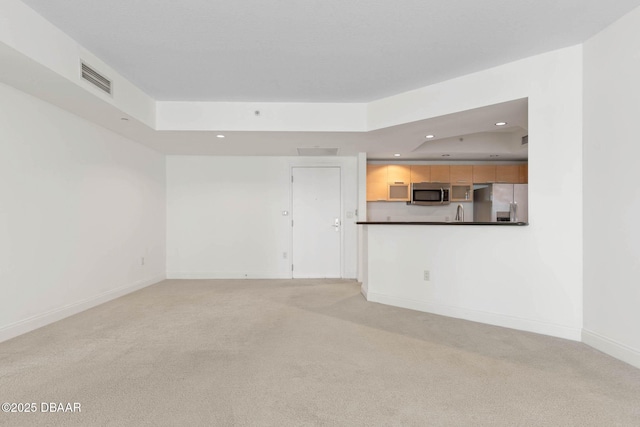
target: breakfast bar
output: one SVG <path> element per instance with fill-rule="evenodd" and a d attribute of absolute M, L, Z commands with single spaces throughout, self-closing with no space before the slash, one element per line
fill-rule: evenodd
<path fill-rule="evenodd" d="M 355 224 L 362 225 L 479 225 L 502 226 L 525 226 L 529 224 L 526 222 L 472 222 L 430 221 L 394 221 L 396 222 L 388 221 L 367 221 L 363 222 L 358 222 Z"/>
<path fill-rule="evenodd" d="M 568 313 L 566 308 L 571 296 L 565 287 L 554 285 L 563 282 L 562 272 L 539 251 L 533 226 L 524 222 L 443 222 L 434 221 L 394 222 L 358 221 L 362 238 L 362 294 L 370 301 L 442 315 L 567 338 L 576 339 L 576 332 L 560 326 L 563 321 L 569 322 L 574 313 Z"/>

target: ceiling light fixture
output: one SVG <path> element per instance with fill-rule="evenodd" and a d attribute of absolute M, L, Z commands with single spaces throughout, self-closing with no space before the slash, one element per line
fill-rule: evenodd
<path fill-rule="evenodd" d="M 495 125 L 498 126 L 503 126 L 507 125 L 507 122 L 496 122 Z"/>
<path fill-rule="evenodd" d="M 219 138 L 225 138 L 225 135 L 221 134 L 217 134 L 216 137 Z"/>
<path fill-rule="evenodd" d="M 435 135 L 431 134 L 427 135 L 426 136 L 427 139 L 431 139 L 435 137 Z"/>
<path fill-rule="evenodd" d="M 402 155 L 398 153 L 397 153 L 393 155 L 396 157 L 400 157 Z"/>

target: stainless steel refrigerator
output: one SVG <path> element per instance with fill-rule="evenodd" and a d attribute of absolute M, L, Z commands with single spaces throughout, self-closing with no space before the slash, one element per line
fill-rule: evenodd
<path fill-rule="evenodd" d="M 486 184 L 488 185 L 474 189 L 473 200 L 473 218 L 474 222 L 499 222 L 503 221 L 516 222 L 528 222 L 528 184 Z"/>

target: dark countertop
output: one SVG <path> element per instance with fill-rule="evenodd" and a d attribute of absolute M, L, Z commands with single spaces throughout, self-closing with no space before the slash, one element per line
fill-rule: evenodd
<path fill-rule="evenodd" d="M 363 225 L 453 225 L 457 226 L 472 225 L 478 225 L 501 226 L 526 226 L 529 224 L 525 222 L 453 222 L 455 221 L 447 222 L 395 222 L 386 221 L 382 222 L 356 222 L 356 224 Z"/>

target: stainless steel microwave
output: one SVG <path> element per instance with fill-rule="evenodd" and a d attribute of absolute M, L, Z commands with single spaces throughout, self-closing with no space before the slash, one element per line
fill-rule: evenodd
<path fill-rule="evenodd" d="M 411 189 L 411 199 L 410 203 L 416 205 L 443 205 L 450 204 L 451 185 L 447 183 L 413 183 Z"/>

